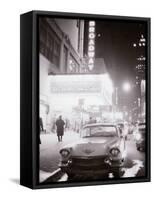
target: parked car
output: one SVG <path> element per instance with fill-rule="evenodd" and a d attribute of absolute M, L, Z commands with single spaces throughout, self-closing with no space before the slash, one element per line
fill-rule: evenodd
<path fill-rule="evenodd" d="M 134 134 L 136 145 L 137 150 L 140 151 L 144 151 L 145 149 L 145 123 L 138 123 L 135 129 Z"/>
<path fill-rule="evenodd" d="M 119 127 L 121 135 L 125 137 L 126 141 L 127 140 L 127 136 L 129 133 L 129 123 L 125 121 L 123 122 L 121 122 L 117 123 L 118 128 Z"/>
<path fill-rule="evenodd" d="M 101 175 L 112 172 L 116 178 L 120 176 L 120 169 L 123 165 L 125 160 L 126 154 L 126 148 L 125 141 L 124 137 L 120 135 L 120 131 L 118 127 L 114 124 L 100 123 L 95 123 L 93 124 L 88 124 L 84 126 L 81 132 L 81 139 L 73 144 L 68 145 L 60 150 L 61 158 L 60 167 L 63 172 L 67 173 L 69 177 L 73 177 L 77 175 L 89 176 L 91 174 Z"/>

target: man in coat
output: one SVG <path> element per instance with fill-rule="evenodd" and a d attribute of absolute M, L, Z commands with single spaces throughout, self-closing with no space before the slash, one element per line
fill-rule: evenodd
<path fill-rule="evenodd" d="M 39 118 L 40 124 L 40 131 L 44 131 L 43 125 L 43 121 L 41 117 Z"/>
<path fill-rule="evenodd" d="M 42 130 L 43 132 L 44 130 L 43 125 L 43 121 L 41 117 L 39 117 L 40 130 L 39 135 L 39 144 L 41 144 L 40 134 Z"/>
<path fill-rule="evenodd" d="M 57 119 L 56 123 L 57 129 L 57 133 L 59 143 L 61 140 L 62 142 L 62 137 L 64 134 L 64 127 L 65 123 L 62 119 L 62 116 L 59 116 L 59 119 Z"/>

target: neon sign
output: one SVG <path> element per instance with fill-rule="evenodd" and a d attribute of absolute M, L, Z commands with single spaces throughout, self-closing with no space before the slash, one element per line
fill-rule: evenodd
<path fill-rule="evenodd" d="M 89 21 L 88 37 L 88 66 L 91 71 L 94 67 L 95 53 L 95 21 Z"/>

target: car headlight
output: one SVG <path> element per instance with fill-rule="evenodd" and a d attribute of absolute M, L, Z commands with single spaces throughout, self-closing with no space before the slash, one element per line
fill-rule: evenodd
<path fill-rule="evenodd" d="M 64 149 L 60 151 L 60 153 L 63 157 L 67 157 L 70 153 L 69 150 L 65 149 Z"/>
<path fill-rule="evenodd" d="M 112 148 L 110 151 L 111 155 L 113 156 L 117 156 L 120 152 L 121 151 L 117 148 Z"/>
<path fill-rule="evenodd" d="M 136 134 L 135 138 L 136 136 L 136 140 L 140 140 L 141 138 L 141 134 L 137 133 L 139 134 Z"/>

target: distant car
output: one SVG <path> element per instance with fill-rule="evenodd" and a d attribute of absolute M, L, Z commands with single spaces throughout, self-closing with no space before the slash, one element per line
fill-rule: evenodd
<path fill-rule="evenodd" d="M 113 173 L 115 177 L 119 176 L 120 170 L 124 163 L 126 154 L 126 150 L 125 139 L 120 135 L 120 131 L 118 127 L 114 124 L 100 123 L 96 123 L 92 124 L 88 124 L 84 126 L 81 135 L 81 139 L 73 144 L 68 145 L 60 150 L 61 158 L 60 167 L 63 172 L 67 173 L 69 177 L 73 177 L 77 175 L 82 175 L 99 174 L 103 174 L 111 172 Z"/>
<path fill-rule="evenodd" d="M 137 150 L 140 151 L 144 151 L 145 149 L 145 123 L 138 123 L 137 127 L 134 134 L 136 145 Z"/>
<path fill-rule="evenodd" d="M 127 137 L 129 133 L 130 127 L 129 129 L 129 124 L 125 121 L 126 122 L 123 122 L 119 123 L 121 122 L 117 123 L 117 127 L 118 126 L 120 130 L 120 134 L 125 137 L 125 140 L 127 140 Z"/>
<path fill-rule="evenodd" d="M 118 122 L 117 125 L 118 129 L 119 128 L 121 136 L 123 134 L 124 124 L 124 122 Z"/>

